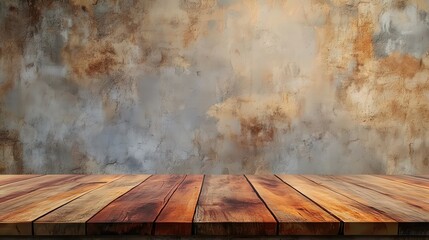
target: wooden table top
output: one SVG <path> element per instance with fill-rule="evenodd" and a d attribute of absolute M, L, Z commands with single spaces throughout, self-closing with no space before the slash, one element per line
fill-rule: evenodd
<path fill-rule="evenodd" d="M 343 175 L 337 176 L 305 175 L 109 175 L 0 175 L 0 236 L 13 235 L 122 235 L 227 236 L 324 235 L 429 235 L 429 175 L 414 176 L 404 175 Z"/>

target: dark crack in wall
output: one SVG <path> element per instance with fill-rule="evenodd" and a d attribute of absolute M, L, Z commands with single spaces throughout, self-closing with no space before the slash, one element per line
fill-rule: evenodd
<path fill-rule="evenodd" d="M 323 1 L 315 0 L 265 0 L 159 0 L 151 1 L 113 0 L 29 1 L 0 0 L 0 173 L 257 173 L 281 172 L 292 173 L 403 173 L 418 174 L 429 173 L 429 69 L 429 2 L 425 0 L 360 1 L 356 0 Z"/>

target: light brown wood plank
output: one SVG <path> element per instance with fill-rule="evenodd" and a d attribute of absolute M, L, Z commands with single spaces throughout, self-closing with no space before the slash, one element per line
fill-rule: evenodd
<path fill-rule="evenodd" d="M 188 236 L 192 234 L 192 223 L 198 199 L 202 186 L 204 175 L 188 175 L 185 179 L 179 186 L 159 215 L 155 223 L 155 235 L 165 235 Z"/>
<path fill-rule="evenodd" d="M 429 179 L 420 178 L 407 175 L 375 175 L 375 176 L 403 183 L 408 184 L 414 185 L 412 186 L 416 187 L 420 187 L 424 188 L 429 189 Z"/>
<path fill-rule="evenodd" d="M 427 179 L 429 179 L 429 175 L 412 175 L 410 176 L 417 177 Z"/>
<path fill-rule="evenodd" d="M 398 231 L 398 223 L 393 219 L 385 215 L 371 207 L 360 203 L 354 200 L 329 189 L 302 176 L 296 175 L 278 175 L 278 177 L 291 186 L 334 215 L 342 221 L 344 225 L 344 235 L 397 235 Z"/>
<path fill-rule="evenodd" d="M 0 187 L 0 203 L 9 200 L 29 193 L 48 186 L 57 186 L 62 184 L 62 183 L 71 181 L 74 179 L 78 179 L 83 177 L 85 175 L 47 175 L 41 176 L 36 178 L 28 179 L 13 183 L 8 184 Z"/>
<path fill-rule="evenodd" d="M 60 185 L 52 185 L 38 189 L 27 194 L 0 203 L 0 235 L 32 235 L 32 222 L 38 218 L 76 198 L 86 193 L 103 185 L 120 177 L 119 175 L 105 175 L 101 176 L 93 175 L 89 175 L 81 178 L 74 179 L 72 178 L 68 182 L 64 182 Z"/>
<path fill-rule="evenodd" d="M 275 219 L 244 177 L 235 175 L 206 175 L 204 181 L 194 219 L 194 226 L 197 235 L 261 235 L 263 236 L 276 234 L 277 223 Z"/>
<path fill-rule="evenodd" d="M 423 209 L 428 210 L 429 208 L 429 189 L 424 188 L 411 185 L 374 176 L 370 175 L 345 175 L 338 177 L 343 180 L 363 187 L 372 189 L 381 193 L 393 196 L 397 199 L 412 204 L 419 206 Z"/>
<path fill-rule="evenodd" d="M 395 199 L 417 207 L 429 213 L 429 190 L 425 188 L 415 186 L 374 176 L 368 175 L 348 175 L 346 176 L 340 176 L 341 180 L 349 182 L 360 186 L 366 188 L 371 189 Z M 400 225 L 398 235 L 418 234 L 424 234 L 428 231 L 426 223 L 401 223 Z"/>
<path fill-rule="evenodd" d="M 29 175 L 0 175 L 0 186 L 3 186 L 12 183 L 14 183 L 25 180 L 41 176 L 43 175 L 33 175 L 27 174 Z"/>
<path fill-rule="evenodd" d="M 421 208 L 422 207 L 398 200 L 395 195 L 381 193 L 371 189 L 366 188 L 341 180 L 341 178 L 332 176 L 326 176 L 306 175 L 305 177 L 332 190 L 363 204 L 375 208 L 384 212 L 385 214 L 398 222 L 399 233 L 407 232 L 407 235 L 429 235 L 429 212 Z"/>
<path fill-rule="evenodd" d="M 247 178 L 279 222 L 279 235 L 338 235 L 340 228 L 340 221 L 314 203 L 297 191 L 289 186 L 273 175 L 260 176 L 250 175 L 246 175 Z"/>
<path fill-rule="evenodd" d="M 66 204 L 33 222 L 34 235 L 86 235 L 86 223 L 89 219 L 115 199 L 121 196 L 147 179 L 151 175 L 126 175 L 86 194 Z"/>
<path fill-rule="evenodd" d="M 87 234 L 91 235 L 108 234 L 106 235 L 118 234 L 149 235 L 152 233 L 153 223 L 161 210 L 179 185 L 184 179 L 186 175 L 153 175 L 141 184 L 117 199 L 108 205 L 87 222 Z"/>

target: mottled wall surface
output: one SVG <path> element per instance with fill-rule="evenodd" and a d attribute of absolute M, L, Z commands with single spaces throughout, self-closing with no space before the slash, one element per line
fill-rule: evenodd
<path fill-rule="evenodd" d="M 277 0 L 167 0 L 150 1 L 112 0 L 104 1 L 0 0 L 0 173 L 53 173 L 259 173 L 275 172 L 300 173 L 429 173 L 429 1 Z"/>

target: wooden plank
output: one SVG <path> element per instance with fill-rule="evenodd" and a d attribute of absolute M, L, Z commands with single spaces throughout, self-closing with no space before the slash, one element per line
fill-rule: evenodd
<path fill-rule="evenodd" d="M 390 217 L 398 222 L 399 233 L 407 232 L 407 235 L 429 235 L 429 211 L 413 204 L 396 199 L 396 195 L 381 193 L 374 190 L 362 187 L 342 180 L 338 177 L 328 176 L 318 176 L 312 175 L 305 177 L 328 188 L 363 204 L 380 210 Z"/>
<path fill-rule="evenodd" d="M 429 175 L 411 175 L 411 176 L 420 178 L 429 179 Z"/>
<path fill-rule="evenodd" d="M 40 218 L 33 223 L 34 235 L 86 235 L 86 223 L 89 219 L 115 199 L 121 196 L 147 179 L 151 175 L 126 175 L 84 195 L 76 199 Z"/>
<path fill-rule="evenodd" d="M 84 177 L 76 179 L 71 178 L 68 182 L 64 182 L 60 185 L 52 186 L 47 186 L 24 195 L 0 203 L 0 235 L 32 235 L 32 222 L 43 215 L 82 195 L 88 192 L 120 177 L 117 175 L 103 176 L 89 175 Z"/>
<path fill-rule="evenodd" d="M 297 191 L 289 186 L 273 175 L 265 176 L 261 176 L 247 175 L 246 177 L 253 186 L 259 195 L 271 211 L 275 216 L 279 223 L 279 235 L 338 235 L 340 228 L 340 221 L 314 203 Z"/>
<path fill-rule="evenodd" d="M 358 185 L 362 187 L 372 189 L 380 193 L 382 193 L 396 199 L 407 203 L 415 206 L 425 211 L 429 211 L 429 190 L 425 188 L 415 186 L 374 176 L 368 175 L 348 175 L 339 177 L 344 181 L 346 181 Z M 426 223 L 401 223 L 398 234 L 400 235 L 419 234 L 424 234 L 428 232 L 427 225 Z"/>
<path fill-rule="evenodd" d="M 65 189 L 71 188 L 76 186 L 80 184 L 96 182 L 98 181 L 103 182 L 110 181 L 111 178 L 117 178 L 120 176 L 114 175 L 108 175 L 104 176 L 90 175 L 86 176 L 82 175 L 47 175 L 49 178 L 42 181 L 37 181 L 37 188 L 24 193 L 17 197 L 4 201 L 0 203 L 0 217 L 15 210 L 38 201 L 62 192 Z M 35 185 L 28 183 L 28 187 L 29 186 L 35 187 Z M 3 194 L 7 194 L 7 192 L 0 191 Z M 21 186 L 25 189 L 28 188 L 25 186 Z M 36 180 L 40 180 L 41 177 Z M 5 190 L 11 190 L 9 188 Z"/>
<path fill-rule="evenodd" d="M 383 214 L 370 206 L 362 204 L 354 200 L 322 186 L 302 176 L 296 175 L 278 175 L 279 178 L 303 194 L 334 215 L 344 223 L 344 235 L 396 235 L 398 232 L 398 223 L 393 219 Z"/>
<path fill-rule="evenodd" d="M 0 175 L 0 186 L 3 186 L 12 183 L 14 183 L 25 180 L 41 176 L 43 175 L 33 175 L 27 174 L 29 175 Z"/>
<path fill-rule="evenodd" d="M 196 235 L 263 235 L 263 236 L 276 234 L 277 223 L 275 219 L 244 177 L 235 175 L 209 175 L 205 177 L 204 182 L 198 203 L 194 219 L 194 224 Z"/>
<path fill-rule="evenodd" d="M 429 207 L 429 189 L 424 188 L 415 186 L 377 177 L 370 175 L 345 175 L 338 177 L 343 180 L 363 187 L 372 189 L 381 193 L 392 195 L 396 199 L 416 205 L 428 211 Z"/>
<path fill-rule="evenodd" d="M 90 219 L 87 223 L 87 234 L 91 235 L 100 234 L 119 234 L 148 235 L 152 233 L 153 224 L 156 218 L 175 190 L 184 179 L 186 175 L 155 175 L 150 177 L 144 182 L 135 188 L 120 197 L 108 205 L 102 210 Z"/>
<path fill-rule="evenodd" d="M 83 175 L 46 175 L 40 177 L 29 179 L 24 180 L 17 182 L 8 184 L 0 187 L 0 202 L 2 202 L 24 195 L 42 188 L 48 186 L 55 186 L 60 185 L 66 182 L 72 181 L 74 179 L 78 179 L 83 177 Z"/>
<path fill-rule="evenodd" d="M 155 222 L 155 235 L 165 235 L 188 236 L 192 234 L 192 223 L 197 203 L 202 186 L 204 175 L 188 175 L 185 179 L 179 186 L 157 218 Z"/>
<path fill-rule="evenodd" d="M 407 175 L 377 175 L 375 176 L 379 177 L 407 184 L 410 184 L 416 187 L 420 187 L 424 188 L 429 189 L 429 179 L 420 178 Z"/>

